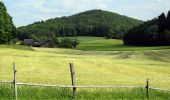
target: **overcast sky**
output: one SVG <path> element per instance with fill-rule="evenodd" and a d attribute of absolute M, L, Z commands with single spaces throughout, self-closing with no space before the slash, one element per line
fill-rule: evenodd
<path fill-rule="evenodd" d="M 45 20 L 47 19 L 56 17 L 67 16 L 80 12 L 93 9 L 100 9 L 115 12 L 124 15 L 142 20 L 148 20 L 153 18 L 159 15 L 163 12 L 167 13 L 168 10 L 170 10 L 170 0 L 0 0 L 4 2 L 7 7 L 8 11 L 13 18 L 13 20 L 16 26 L 21 26 L 30 24 L 36 21 Z"/>

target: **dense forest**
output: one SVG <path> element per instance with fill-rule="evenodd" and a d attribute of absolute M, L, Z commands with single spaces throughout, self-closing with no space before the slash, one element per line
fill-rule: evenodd
<path fill-rule="evenodd" d="M 77 14 L 71 16 L 58 18 L 51 19 L 44 21 L 37 22 L 27 26 L 21 27 L 18 28 L 18 38 L 22 40 L 28 38 L 32 38 L 36 40 L 44 38 L 58 37 L 61 36 L 97 36 L 111 38 L 122 38 L 124 34 L 125 33 L 131 28 L 140 24 L 143 23 L 142 21 L 131 18 L 124 16 L 111 12 L 99 10 L 90 10 L 92 11 L 88 11 Z"/>
<path fill-rule="evenodd" d="M 1 3 L 0 1 L 0 44 L 8 43 L 9 45 L 9 43 L 12 39 L 16 37 L 16 29 L 12 21 L 12 17 L 7 13 L 7 9 L 2 1 Z"/>
<path fill-rule="evenodd" d="M 127 45 L 149 45 L 147 46 L 152 45 L 170 45 L 170 10 L 167 15 L 167 16 L 163 13 L 157 18 L 153 19 L 149 21 L 145 22 L 142 24 L 129 30 L 125 35 L 123 39 L 124 40 L 124 44 Z"/>

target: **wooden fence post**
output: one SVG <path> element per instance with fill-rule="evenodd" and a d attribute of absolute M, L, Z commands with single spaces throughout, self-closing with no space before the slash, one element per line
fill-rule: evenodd
<path fill-rule="evenodd" d="M 17 85 L 16 72 L 17 72 L 15 63 L 13 63 L 13 68 L 14 74 L 14 78 L 13 82 L 14 86 L 14 92 L 15 100 L 17 100 Z"/>
<path fill-rule="evenodd" d="M 76 96 L 76 89 L 75 85 L 76 87 L 75 80 L 75 73 L 73 63 L 70 63 L 70 69 L 72 82 L 73 89 L 73 93 L 74 99 Z"/>
<path fill-rule="evenodd" d="M 148 99 L 149 97 L 149 79 L 147 79 L 146 84 L 146 95 Z"/>

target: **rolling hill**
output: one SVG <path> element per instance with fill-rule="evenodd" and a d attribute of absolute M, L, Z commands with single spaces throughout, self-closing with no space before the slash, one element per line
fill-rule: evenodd
<path fill-rule="evenodd" d="M 44 21 L 36 22 L 27 26 L 19 27 L 18 30 L 18 35 L 19 39 L 43 37 L 63 36 L 96 36 L 112 38 L 122 38 L 123 34 L 129 30 L 129 29 L 142 23 L 144 23 L 142 21 L 125 16 L 115 13 L 107 11 L 99 10 L 89 10 L 91 11 L 87 11 L 70 16 L 66 17 L 57 18 L 51 19 Z"/>

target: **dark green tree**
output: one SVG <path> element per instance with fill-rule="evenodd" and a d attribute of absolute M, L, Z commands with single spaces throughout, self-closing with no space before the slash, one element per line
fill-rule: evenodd
<path fill-rule="evenodd" d="M 3 2 L 0 2 L 0 41 L 1 45 L 3 43 L 8 43 L 9 45 L 10 39 L 11 41 L 13 37 L 14 39 L 16 35 L 16 29 L 12 21 L 12 17 L 7 13 L 7 10 Z"/>
<path fill-rule="evenodd" d="M 170 12 L 169 10 L 167 17 L 167 21 L 166 24 L 167 22 L 166 27 L 170 32 Z"/>
<path fill-rule="evenodd" d="M 154 19 L 150 21 L 145 22 L 139 26 L 133 28 L 128 31 L 125 35 L 123 39 L 124 40 L 124 44 L 129 45 L 162 45 L 160 46 L 165 45 L 170 45 L 170 31 L 168 27 L 169 27 L 169 20 L 170 16 L 170 12 L 169 10 L 167 17 L 167 19 L 164 13 L 161 14 L 158 18 L 159 19 Z"/>
<path fill-rule="evenodd" d="M 164 31 L 166 27 L 165 28 L 166 22 L 166 17 L 164 13 L 163 13 L 158 17 L 159 25 L 158 32 L 160 33 L 164 32 Z"/>

